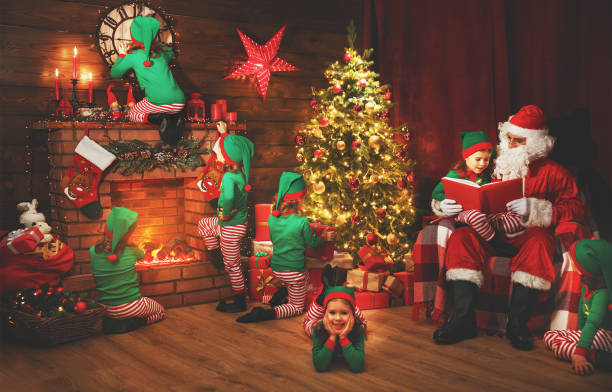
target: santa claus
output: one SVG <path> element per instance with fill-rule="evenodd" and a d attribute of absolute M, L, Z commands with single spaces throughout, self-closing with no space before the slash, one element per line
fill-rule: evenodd
<path fill-rule="evenodd" d="M 571 221 L 581 222 L 584 217 L 584 207 L 573 175 L 557 163 L 547 158 L 553 147 L 555 139 L 549 135 L 546 119 L 541 109 L 533 104 L 524 107 L 507 121 L 499 124 L 499 155 L 495 162 L 493 177 L 502 180 L 524 177 L 524 197 L 506 203 L 507 210 L 519 215 L 525 230 L 513 236 L 500 236 L 505 244 L 515 248 L 517 252 L 511 260 L 512 295 L 509 308 L 506 335 L 513 346 L 519 349 L 533 349 L 533 339 L 526 324 L 531 315 L 531 308 L 540 292 L 551 288 L 551 283 L 554 279 L 553 259 L 555 246 L 553 236 L 555 227 L 562 222 Z M 446 256 L 446 277 L 454 303 L 454 317 L 450 324 L 434 332 L 434 341 L 439 344 L 452 344 L 477 335 L 474 307 L 478 289 L 484 282 L 483 268 L 488 258 L 496 253 L 499 243 L 486 243 L 472 228 L 468 226 L 456 229 L 448 240 Z M 454 216 L 464 208 L 451 200 L 440 203 L 444 216 Z"/>

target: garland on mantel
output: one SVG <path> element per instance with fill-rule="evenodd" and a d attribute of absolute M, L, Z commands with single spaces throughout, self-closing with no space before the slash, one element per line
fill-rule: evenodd
<path fill-rule="evenodd" d="M 209 154 L 210 150 L 201 146 L 205 140 L 183 139 L 178 142 L 176 147 L 172 148 L 162 142 L 158 142 L 154 147 L 143 141 L 135 139 L 130 141 L 112 141 L 107 145 L 103 147 L 118 158 L 108 169 L 112 172 L 117 172 L 124 176 L 151 171 L 157 168 L 161 168 L 168 171 L 172 169 L 178 169 L 182 171 L 195 168 L 204 165 L 199 154 Z"/>

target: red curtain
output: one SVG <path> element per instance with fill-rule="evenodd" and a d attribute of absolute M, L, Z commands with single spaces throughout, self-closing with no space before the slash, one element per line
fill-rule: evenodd
<path fill-rule="evenodd" d="M 612 146 L 610 110 L 610 2 L 606 0 L 575 1 L 547 0 L 478 0 L 444 1 L 365 0 L 364 31 L 364 47 L 373 47 L 375 64 L 383 82 L 390 84 L 396 106 L 391 114 L 395 125 L 406 124 L 413 130 L 412 155 L 417 161 L 417 190 L 421 207 L 426 207 L 433 187 L 459 157 L 460 146 L 458 132 L 464 130 L 484 130 L 493 140 L 497 140 L 497 123 L 505 120 L 523 105 L 535 104 L 541 107 L 551 120 L 550 131 L 559 138 L 553 157 L 575 171 L 597 173 L 604 188 L 610 183 Z"/>

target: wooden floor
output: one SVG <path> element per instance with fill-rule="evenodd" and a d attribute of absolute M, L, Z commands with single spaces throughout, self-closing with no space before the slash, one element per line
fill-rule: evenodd
<path fill-rule="evenodd" d="M 482 336 L 454 346 L 436 346 L 432 341 L 433 326 L 426 321 L 414 322 L 410 319 L 411 307 L 365 311 L 370 327 L 366 348 L 366 368 L 362 374 L 353 374 L 341 363 L 335 364 L 330 372 L 319 374 L 313 368 L 310 354 L 311 344 L 301 330 L 301 318 L 253 324 L 239 324 L 234 321 L 235 316 L 216 312 L 213 304 L 168 309 L 166 320 L 128 334 L 118 335 L 100 335 L 84 340 L 49 349 L 32 348 L 18 343 L 4 341 L 0 350 L 0 390 L 9 391 L 243 391 L 521 391 L 609 391 L 612 384 L 612 374 L 599 372 L 587 377 L 579 377 L 570 372 L 569 364 L 555 359 L 539 339 L 535 351 L 523 352 L 513 349 L 505 339 L 492 336 Z"/>

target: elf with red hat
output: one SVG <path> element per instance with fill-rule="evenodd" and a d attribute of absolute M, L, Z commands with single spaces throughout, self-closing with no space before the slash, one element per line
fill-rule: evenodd
<path fill-rule="evenodd" d="M 165 311 L 162 305 L 150 298 L 143 297 L 139 289 L 137 273 L 135 269 L 135 262 L 144 257 L 144 252 L 135 245 L 128 244 L 129 237 L 136 226 L 138 213 L 123 207 L 113 207 L 105 223 L 103 238 L 89 249 L 91 272 L 94 278 L 99 296 L 99 302 L 107 306 L 106 313 L 107 317 L 103 321 L 103 332 L 108 333 L 119 333 L 128 332 L 146 324 L 157 322 L 165 317 Z"/>
<path fill-rule="evenodd" d="M 131 68 L 134 72 L 140 85 L 145 92 L 145 98 L 131 107 L 128 114 L 131 121 L 138 122 L 149 122 L 160 125 L 159 131 L 162 140 L 171 145 L 176 145 L 183 133 L 184 118 L 180 113 L 185 105 L 185 96 L 173 77 L 169 65 L 174 56 L 173 52 L 168 46 L 156 40 L 161 24 L 153 17 L 139 16 L 133 19 L 130 28 L 132 42 L 124 48 L 119 48 L 119 55 L 111 69 L 110 74 L 111 78 L 120 78 Z"/>
<path fill-rule="evenodd" d="M 573 370 L 579 375 L 587 375 L 591 373 L 594 367 L 610 371 L 612 370 L 612 244 L 608 241 L 597 239 L 584 239 L 576 242 L 572 245 L 568 253 L 572 264 L 572 269 L 581 275 L 581 297 L 578 307 L 578 317 L 577 330 L 554 330 L 544 333 L 544 340 L 548 349 L 552 350 L 556 357 L 560 359 L 571 361 Z"/>
<path fill-rule="evenodd" d="M 235 301 L 227 303 L 224 299 L 216 306 L 218 311 L 230 313 L 246 311 L 246 289 L 240 261 L 240 243 L 246 233 L 247 225 L 247 192 L 252 188 L 249 184 L 249 175 L 251 162 L 254 152 L 254 144 L 248 139 L 240 135 L 221 133 L 213 148 L 217 160 L 226 164 L 227 170 L 222 177 L 219 192 L 217 216 L 210 216 L 202 218 L 198 224 L 199 233 L 203 238 L 208 251 L 208 256 L 216 267 L 223 265 L 229 276 Z"/>
<path fill-rule="evenodd" d="M 290 172 L 283 172 L 280 177 L 278 193 L 274 202 L 274 209 L 268 219 L 270 238 L 273 244 L 273 253 L 270 261 L 274 276 L 288 289 L 288 303 L 276 306 L 272 309 L 265 309 L 261 307 L 255 307 L 251 312 L 239 317 L 236 321 L 245 323 L 292 317 L 301 314 L 304 310 L 306 294 L 305 275 L 305 248 L 315 248 L 322 245 L 324 241 L 332 242 L 335 238 L 335 231 L 326 229 L 323 233 L 322 238 L 312 233 L 309 220 L 299 214 L 307 191 L 307 185 L 302 175 Z"/>
<path fill-rule="evenodd" d="M 588 230 L 578 225 L 584 218 L 584 207 L 573 175 L 559 164 L 549 159 L 548 155 L 554 146 L 554 138 L 548 134 L 546 118 L 540 108 L 532 104 L 522 108 L 505 122 L 499 124 L 499 143 L 493 174 L 493 179 L 506 180 L 517 178 L 524 178 L 524 197 L 507 203 L 507 211 L 520 216 L 520 223 L 525 229 L 519 235 L 502 240 L 518 251 L 511 259 L 511 277 L 513 284 L 506 329 L 506 335 L 513 347 L 526 350 L 533 348 L 533 339 L 527 323 L 531 316 L 532 306 L 541 292 L 550 289 L 555 276 L 553 261 L 555 246 L 553 234 L 556 226 L 565 222 L 573 222 L 577 232 L 572 233 L 578 240 Z M 472 227 L 455 228 L 448 240 L 445 257 L 446 279 L 450 288 L 454 306 L 453 322 L 434 333 L 434 341 L 439 344 L 451 344 L 477 336 L 476 320 L 474 310 L 478 288 L 483 285 L 485 277 L 483 273 L 488 258 L 496 254 L 498 246 L 486 243 Z"/>

